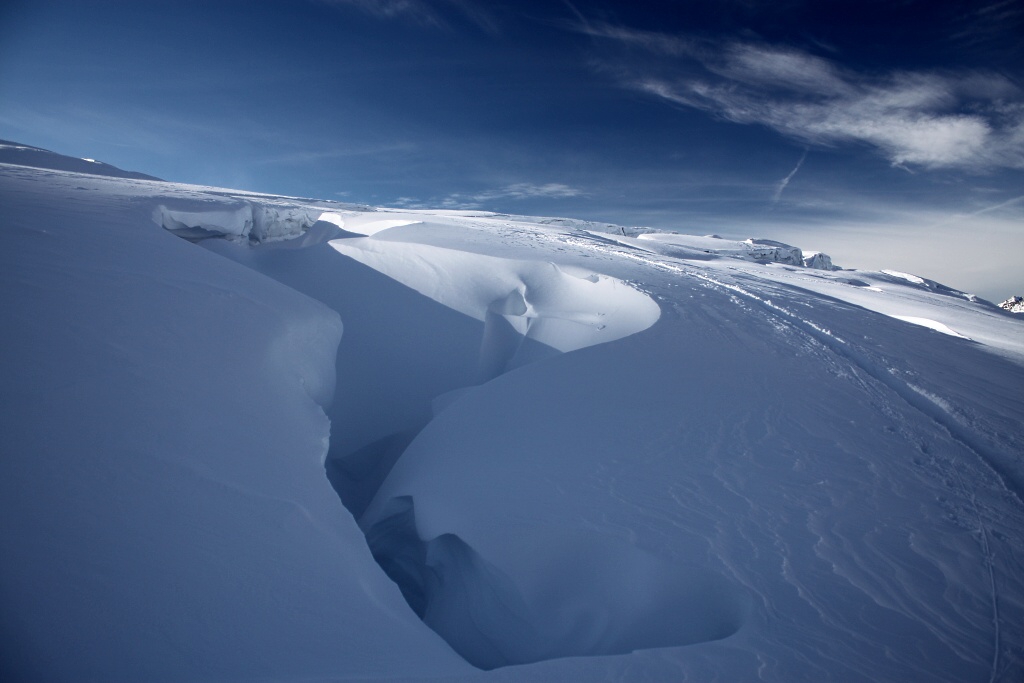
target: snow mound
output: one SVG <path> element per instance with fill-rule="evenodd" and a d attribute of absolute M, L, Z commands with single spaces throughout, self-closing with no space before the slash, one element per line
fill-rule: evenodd
<path fill-rule="evenodd" d="M 966 300 L 972 303 L 977 303 L 981 301 L 977 296 L 948 286 L 936 281 L 908 273 L 899 271 L 886 269 L 879 272 L 875 277 L 881 276 L 879 279 L 892 283 L 942 295 Z"/>
<path fill-rule="evenodd" d="M 881 271 L 881 272 L 894 278 L 901 279 L 914 284 L 927 286 L 927 282 L 925 279 L 915 275 L 893 270 L 886 269 Z"/>
<path fill-rule="evenodd" d="M 345 224 L 345 229 L 351 232 L 365 236 L 371 236 L 391 228 L 419 224 L 423 222 L 416 218 L 410 218 L 378 213 L 367 213 L 359 216 L 350 217 Z"/>
<path fill-rule="evenodd" d="M 524 339 L 530 339 L 562 352 L 569 351 L 622 338 L 648 328 L 658 320 L 661 310 L 651 297 L 620 280 L 577 267 L 544 262 L 500 258 L 428 245 L 360 239 L 330 241 L 334 249 L 394 279 L 445 306 L 484 322 L 484 340 L 481 355 L 481 372 L 485 377 L 501 373 L 499 369 L 519 366 L 523 359 L 518 356 Z"/>
<path fill-rule="evenodd" d="M 925 327 L 947 335 L 964 339 L 970 339 L 970 338 L 957 332 L 946 325 L 940 322 L 931 319 L 913 316 L 893 315 L 891 317 L 913 324 Z"/>
<path fill-rule="evenodd" d="M 1024 313 L 1024 297 L 1018 296 L 1013 296 L 999 304 L 999 307 L 1012 313 Z"/>
<path fill-rule="evenodd" d="M 304 207 L 271 205 L 254 202 L 246 202 L 231 208 L 191 210 L 173 209 L 161 204 L 154 209 L 153 219 L 158 225 L 180 237 L 193 241 L 211 238 L 223 238 L 240 242 L 260 243 L 292 238 L 303 234 L 323 216 L 325 212 Z"/>

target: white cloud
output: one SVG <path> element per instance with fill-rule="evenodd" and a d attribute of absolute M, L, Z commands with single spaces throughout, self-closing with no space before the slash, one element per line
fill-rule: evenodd
<path fill-rule="evenodd" d="M 527 183 L 518 183 L 509 185 L 503 188 L 484 192 L 477 195 L 473 198 L 480 201 L 503 198 L 519 199 L 536 198 L 561 198 L 574 197 L 583 194 L 581 190 L 559 183 L 550 183 L 542 185 Z"/>
<path fill-rule="evenodd" d="M 578 15 L 579 22 L 569 27 L 576 31 L 597 38 L 611 39 L 623 43 L 672 56 L 695 56 L 700 50 L 698 42 L 682 37 L 635 29 L 603 23 L 590 23 L 582 15 Z"/>
<path fill-rule="evenodd" d="M 521 200 L 526 199 L 555 199 L 575 197 L 585 195 L 583 191 L 561 183 L 550 183 L 541 185 L 530 183 L 514 183 L 498 189 L 487 190 L 473 195 L 457 194 L 451 194 L 441 201 L 444 208 L 463 209 L 471 209 L 480 208 L 489 202 L 501 199 Z"/>
<path fill-rule="evenodd" d="M 779 182 L 773 195 L 772 200 L 773 205 L 777 203 L 786 187 L 802 166 L 807 156 L 807 151 L 806 149 L 795 166 L 789 174 Z"/>
<path fill-rule="evenodd" d="M 497 31 L 497 26 L 491 14 L 484 8 L 470 0 L 318 0 L 325 4 L 353 8 L 382 19 L 402 19 L 426 26 L 438 28 L 449 28 L 449 23 L 445 18 L 443 8 L 453 8 L 485 31 L 493 33 Z"/>
<path fill-rule="evenodd" d="M 755 86 L 772 86 L 795 92 L 811 92 L 838 95 L 850 95 L 851 87 L 843 79 L 835 66 L 826 60 L 794 50 L 782 49 L 765 50 L 749 44 L 732 44 L 729 48 L 726 60 L 719 62 L 709 62 L 709 69 L 731 80 Z"/>
<path fill-rule="evenodd" d="M 470 210 L 486 208 L 488 204 L 496 200 L 557 199 L 585 196 L 583 191 L 561 183 L 536 184 L 530 183 L 515 183 L 499 188 L 488 190 L 473 194 L 453 193 L 439 199 L 422 200 L 414 197 L 400 197 L 390 202 L 391 206 L 403 208 L 437 208 Z"/>
<path fill-rule="evenodd" d="M 387 19 L 400 17 L 413 20 L 419 23 L 435 25 L 442 25 L 441 18 L 429 4 L 420 0 L 321 0 L 326 4 L 351 7 L 380 18 Z"/>
<path fill-rule="evenodd" d="M 271 156 L 258 160 L 257 163 L 265 165 L 306 165 L 326 161 L 330 161 L 360 157 L 379 157 L 385 155 L 408 153 L 417 150 L 416 144 L 408 143 L 392 143 L 375 146 L 368 145 L 363 147 L 343 148 L 337 148 L 297 151 Z"/>
<path fill-rule="evenodd" d="M 894 164 L 929 168 L 1024 168 L 1024 97 L 1018 87 L 1001 75 L 984 73 L 894 72 L 883 74 L 862 74 L 801 50 L 746 42 L 715 43 L 583 22 L 575 28 L 585 34 L 655 54 L 659 58 L 616 69 L 623 83 L 678 105 L 703 110 L 737 123 L 762 125 L 809 145 L 830 146 L 842 143 L 859 143 L 873 146 Z"/>

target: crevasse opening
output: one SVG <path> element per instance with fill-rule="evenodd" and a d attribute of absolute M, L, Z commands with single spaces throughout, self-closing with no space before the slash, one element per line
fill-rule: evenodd
<path fill-rule="evenodd" d="M 350 512 L 360 520 L 394 465 L 435 414 L 473 396 L 473 386 L 538 361 L 555 360 L 560 353 L 618 339 L 645 330 L 657 321 L 661 310 L 649 296 L 623 282 L 597 273 L 538 261 L 518 261 L 417 244 L 378 241 L 346 231 L 339 216 L 302 227 L 304 218 L 259 230 L 253 206 L 245 205 L 225 212 L 187 212 L 158 207 L 153 219 L 177 235 L 196 241 L 323 302 L 339 313 L 346 327 L 337 358 L 330 447 L 325 466 L 329 480 Z M 470 663 L 484 670 L 566 656 L 598 656 L 719 639 L 739 629 L 745 608 L 722 578 L 699 569 L 680 570 L 637 549 L 608 538 L 561 539 L 537 554 L 538 570 L 558 592 L 539 599 L 453 532 L 423 539 L 417 527 L 413 498 L 400 496 L 383 505 L 384 513 L 362 523 L 373 557 L 399 587 L 412 609 Z M 268 237 L 294 233 L 302 239 L 266 244 Z M 587 572 L 569 576 L 585 565 Z"/>

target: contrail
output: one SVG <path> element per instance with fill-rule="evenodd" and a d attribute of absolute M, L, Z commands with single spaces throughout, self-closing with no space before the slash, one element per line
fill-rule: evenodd
<path fill-rule="evenodd" d="M 970 213 L 969 216 L 974 216 L 979 215 L 1000 209 L 1014 204 L 1024 200 L 1024 195 L 1019 196 L 985 208 Z"/>
<path fill-rule="evenodd" d="M 779 183 L 772 198 L 772 205 L 775 205 L 779 200 L 783 191 L 801 167 L 805 160 L 808 152 L 806 148 L 793 170 L 783 179 Z"/>
<path fill-rule="evenodd" d="M 960 219 L 977 216 L 1011 206 L 1024 200 L 1024 194 L 969 213 L 954 214 L 930 226 L 929 229 L 941 227 Z"/>

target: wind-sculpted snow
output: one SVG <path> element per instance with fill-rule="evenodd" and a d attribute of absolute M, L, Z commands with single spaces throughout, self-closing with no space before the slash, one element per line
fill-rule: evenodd
<path fill-rule="evenodd" d="M 5 451 L 0 463 L 0 621 L 0 678 L 16 680 L 441 680 L 1014 681 L 1024 679 L 1024 465 L 1024 321 L 983 300 L 909 274 L 820 269 L 751 256 L 749 245 L 713 237 L 616 232 L 606 225 L 485 213 L 382 210 L 205 188 L 0 166 L 6 377 L 0 393 Z M 278 209 L 272 229 L 254 234 L 256 206 Z"/>
<path fill-rule="evenodd" d="M 852 309 L 842 315 L 854 320 L 830 333 L 725 280 L 684 277 L 686 296 L 650 332 L 558 357 L 501 377 L 452 403 L 411 443 L 361 520 L 378 555 L 387 547 L 398 501 L 415 501 L 415 531 L 402 531 L 408 544 L 455 536 L 522 602 L 547 608 L 530 622 L 535 633 L 550 623 L 572 622 L 572 596 L 587 595 L 586 604 L 606 606 L 623 590 L 590 573 L 577 548 L 593 543 L 618 556 L 632 546 L 682 571 L 695 566 L 712 578 L 721 599 L 711 614 L 737 614 L 736 604 L 753 604 L 728 644 L 760 653 L 763 679 L 908 680 L 963 680 L 975 676 L 1010 680 L 1023 664 L 1005 630 L 1022 611 L 1021 577 L 995 557 L 1020 556 L 1020 542 L 1012 529 L 1024 520 L 1017 496 L 979 454 L 988 448 L 969 439 L 953 421 L 918 403 L 871 349 L 848 355 L 849 333 L 865 324 Z M 482 632 L 485 640 L 513 650 L 520 646 L 513 620 L 490 610 L 492 622 L 440 620 L 439 633 Z M 729 681 L 755 678 L 739 655 L 716 658 L 713 670 Z M 587 615 L 563 631 L 570 634 L 628 621 Z M 703 657 L 693 644 L 668 656 L 684 672 Z M 1019 429 L 998 422 L 981 429 L 1018 433 L 1002 453 L 1020 452 Z M 996 381 L 1007 391 L 1024 377 L 1019 368 L 1004 367 L 1014 378 Z M 724 326 L 731 306 L 749 321 L 744 326 Z M 555 419 L 568 405 L 584 422 Z M 925 338 L 906 341 L 934 349 L 943 345 Z M 623 582 L 643 585 L 640 576 L 624 570 Z M 895 646 L 901 654 L 895 662 L 884 654 Z"/>
<path fill-rule="evenodd" d="M 579 267 L 559 266 L 551 262 L 510 260 L 427 245 L 368 240 L 337 240 L 330 243 L 336 250 L 389 276 L 436 301 L 485 323 L 485 346 L 500 346 L 506 344 L 499 327 L 524 338 L 529 338 L 563 352 L 617 339 L 642 331 L 654 324 L 660 314 L 660 308 L 650 297 L 620 281 Z"/>
<path fill-rule="evenodd" d="M 744 622 L 748 608 L 746 595 L 723 577 L 700 566 L 668 562 L 619 539 L 598 534 L 550 535 L 543 529 L 532 530 L 527 544 L 516 544 L 533 568 L 533 581 L 525 587 L 483 557 L 457 535 L 448 532 L 424 541 L 419 535 L 412 497 L 392 498 L 366 534 L 372 551 L 420 616 L 472 664 L 485 669 L 566 657 L 627 654 L 635 650 L 670 647 L 723 639 L 735 633 Z"/>

